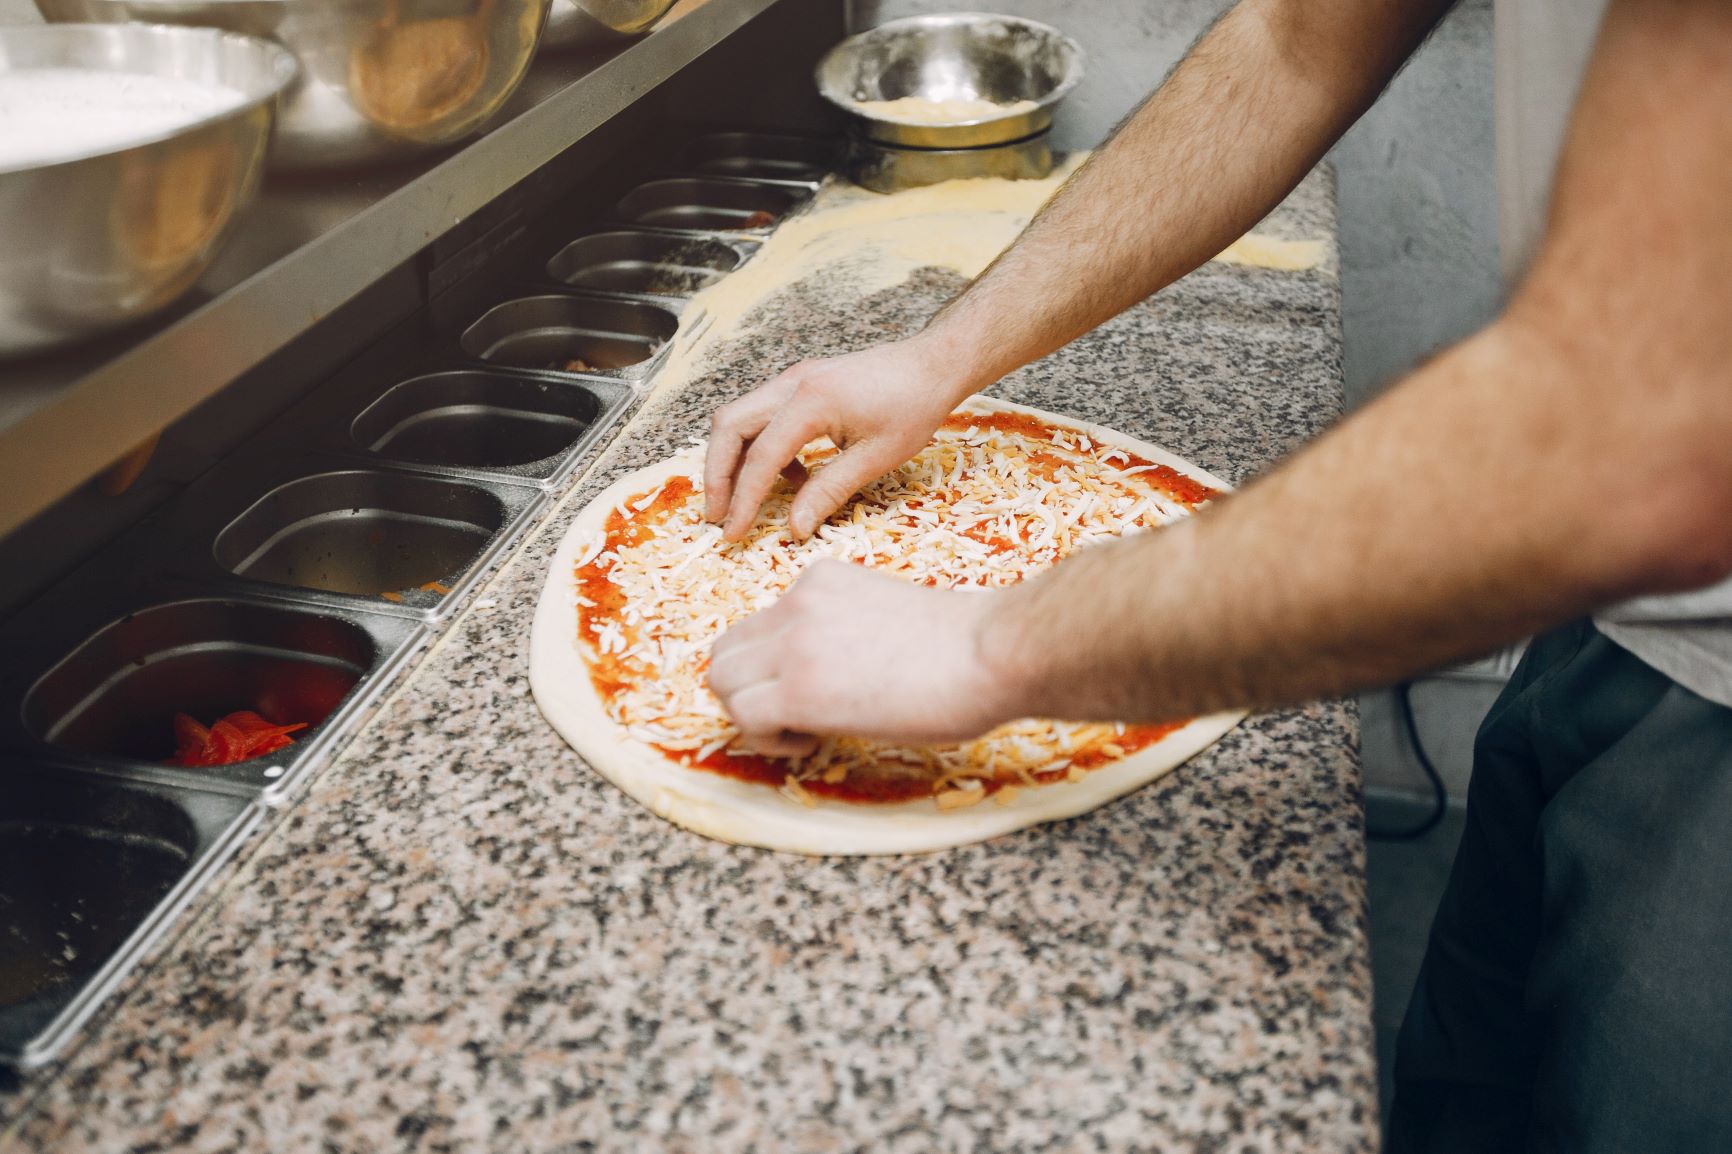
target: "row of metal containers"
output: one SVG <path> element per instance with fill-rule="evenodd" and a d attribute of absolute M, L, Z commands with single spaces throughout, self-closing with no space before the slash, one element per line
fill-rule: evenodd
<path fill-rule="evenodd" d="M 0 1021 L 0 1062 L 21 1070 L 45 1062 L 62 1046 L 255 825 L 350 734 L 374 698 L 628 410 L 675 342 L 690 295 L 747 261 L 778 221 L 807 201 L 838 156 L 831 141 L 732 133 L 699 138 L 664 168 L 673 174 L 632 188 L 611 214 L 518 275 L 498 303 L 450 330 L 421 318 L 357 358 L 187 489 L 169 507 L 133 529 L 0 629 Z M 176 753 L 176 713 L 204 723 L 243 709 L 276 724 L 306 723 L 286 749 L 226 766 L 167 765 Z"/>

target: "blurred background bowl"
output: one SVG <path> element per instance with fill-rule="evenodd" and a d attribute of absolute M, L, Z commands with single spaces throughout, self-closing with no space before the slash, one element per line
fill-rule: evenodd
<path fill-rule="evenodd" d="M 542 42 L 542 49 L 552 51 L 581 50 L 611 46 L 625 39 L 647 32 L 674 4 L 676 0 L 553 0 Z"/>
<path fill-rule="evenodd" d="M 1035 21 L 987 13 L 955 13 L 911 17 L 890 21 L 842 41 L 819 62 L 815 75 L 820 94 L 849 115 L 856 130 L 872 141 L 906 147 L 953 149 L 991 146 L 1019 140 L 1050 128 L 1054 107 L 1076 86 L 1083 74 L 1083 52 L 1075 41 L 1049 26 Z M 1001 105 L 1033 100 L 1034 108 L 945 125 L 927 125 L 882 119 L 860 109 L 861 102 L 893 100 L 916 96 L 936 101 L 984 99 Z"/>
<path fill-rule="evenodd" d="M 296 171 L 360 167 L 403 159 L 453 143 L 475 132 L 506 102 L 528 70 L 552 0 L 37 0 L 38 9 L 52 22 L 137 22 L 206 26 L 274 40 L 295 54 L 302 72 L 285 99 L 269 157 L 272 169 Z"/>
<path fill-rule="evenodd" d="M 50 68 L 161 76 L 240 92 L 243 102 L 168 133 L 157 132 L 69 159 L 0 167 L 0 357 L 48 349 L 143 318 L 167 306 L 194 284 L 215 255 L 235 216 L 257 190 L 277 100 L 297 74 L 293 56 L 275 44 L 211 30 L 119 25 L 0 27 L 0 73 Z"/>

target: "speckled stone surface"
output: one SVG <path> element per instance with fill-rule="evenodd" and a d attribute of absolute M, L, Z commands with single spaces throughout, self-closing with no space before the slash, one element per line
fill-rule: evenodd
<path fill-rule="evenodd" d="M 47 1150 L 1092 1151 L 1362 1151 L 1376 1147 L 1376 1119 L 1355 713 L 1339 702 L 1256 717 L 1164 781 L 1089 816 L 941 854 L 909 858 L 813 860 L 715 844 L 661 822 L 588 770 L 541 719 L 528 692 L 526 636 L 547 558 L 585 495 L 698 433 L 715 404 L 797 357 L 852 349 L 908 331 L 959 285 L 954 276 L 925 272 L 904 288 L 851 302 L 824 284 L 785 289 L 692 388 L 639 414 L 482 596 L 497 607 L 471 607 L 343 754 L 263 839 L 255 839 L 185 932 L 103 1014 L 80 1049 L 5 1103 L 4 1147 Z M 1339 305 L 1333 264 L 1299 274 L 1213 265 L 999 387 L 1002 396 L 1106 423 L 1169 447 L 1237 482 L 1259 471 L 1329 423 L 1341 409 Z M 1320 172 L 1262 229 L 1287 236 L 1334 239 L 1333 188 Z"/>

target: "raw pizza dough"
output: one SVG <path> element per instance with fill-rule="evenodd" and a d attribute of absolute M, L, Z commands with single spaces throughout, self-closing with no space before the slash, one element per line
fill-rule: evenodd
<path fill-rule="evenodd" d="M 1037 824 L 1081 815 L 1158 779 L 1221 738 L 1246 715 L 1242 711 L 1197 718 L 1132 754 L 1086 773 L 1081 779 L 1020 789 L 1007 805 L 988 800 L 962 809 L 940 810 L 931 799 L 875 804 L 823 800 L 810 807 L 772 786 L 681 765 L 629 734 L 607 714 L 592 683 L 580 629 L 575 571 L 596 549 L 610 513 L 627 500 L 656 489 L 675 476 L 701 477 L 703 447 L 699 446 L 622 478 L 592 499 L 571 524 L 554 557 L 535 614 L 530 637 L 530 683 L 536 702 L 551 724 L 591 767 L 659 816 L 696 833 L 732 843 L 814 855 L 888 854 L 933 851 L 980 841 Z M 993 398 L 974 398 L 957 412 L 1026 414 L 1169 467 L 1218 491 L 1231 486 L 1169 452 L 1117 432 Z"/>

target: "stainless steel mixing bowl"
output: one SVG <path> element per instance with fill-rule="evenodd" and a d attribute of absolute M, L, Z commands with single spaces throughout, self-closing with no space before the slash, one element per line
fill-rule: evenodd
<path fill-rule="evenodd" d="M 295 170 L 356 167 L 403 158 L 451 143 L 473 133 L 504 104 L 528 70 L 552 0 L 37 0 L 38 9 L 51 21 L 122 21 L 211 26 L 275 40 L 296 54 L 302 74 L 285 99 L 270 156 L 272 169 Z"/>
<path fill-rule="evenodd" d="M 142 318 L 166 306 L 192 286 L 215 255 L 234 217 L 257 189 L 277 99 L 297 73 L 292 55 L 274 44 L 210 30 L 118 25 L 18 26 L 0 28 L 0 72 L 45 68 L 152 74 L 234 89 L 245 97 L 242 104 L 179 129 L 59 161 L 0 168 L 0 356 L 13 356 L 59 345 Z"/>
<path fill-rule="evenodd" d="M 956 13 L 912 17 L 891 21 L 843 40 L 820 60 L 815 75 L 820 94 L 848 114 L 857 130 L 871 140 L 899 146 L 950 149 L 996 145 L 1024 138 L 1050 127 L 1054 107 L 1074 88 L 1083 75 L 1083 54 L 1076 42 L 1048 25 L 1020 18 L 984 13 Z M 1029 99 L 1036 103 L 1033 109 L 944 125 L 924 125 L 885 120 L 861 111 L 860 102 L 898 99 L 913 96 L 936 100 L 983 99 L 1005 104 Z"/>
<path fill-rule="evenodd" d="M 558 51 L 606 47 L 648 31 L 672 7 L 675 0 L 554 0 L 540 46 L 543 50 Z"/>

